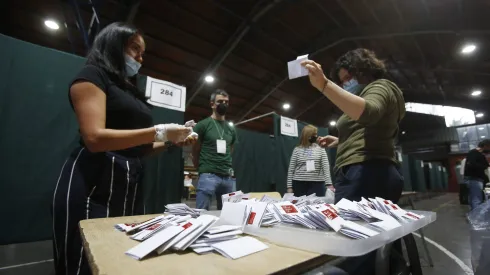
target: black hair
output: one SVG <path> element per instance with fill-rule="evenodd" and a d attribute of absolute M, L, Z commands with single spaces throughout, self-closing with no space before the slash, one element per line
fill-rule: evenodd
<path fill-rule="evenodd" d="M 483 139 L 485 140 L 481 140 L 478 144 L 478 147 L 481 148 L 483 148 L 487 146 L 490 146 L 490 139 Z"/>
<path fill-rule="evenodd" d="M 383 61 L 377 58 L 374 52 L 363 48 L 358 48 L 350 51 L 341 56 L 336 62 L 331 72 L 330 78 L 337 84 L 341 84 L 338 74 L 340 69 L 343 68 L 349 72 L 349 74 L 357 78 L 361 77 L 365 77 L 372 81 L 379 79 L 384 78 L 386 73 L 386 68 Z"/>
<path fill-rule="evenodd" d="M 126 77 L 125 56 L 125 50 L 131 37 L 137 34 L 141 34 L 137 28 L 122 22 L 116 22 L 107 26 L 98 33 L 87 56 L 87 60 L 86 64 L 93 65 L 103 69 L 116 84 L 121 85 L 124 89 L 128 90 L 139 99 L 145 101 L 144 93 L 136 87 L 136 83 L 137 75 L 131 78 Z"/>
<path fill-rule="evenodd" d="M 229 97 L 229 95 L 226 91 L 221 89 L 218 89 L 216 90 L 211 94 L 210 99 L 211 102 L 215 102 L 216 97 L 217 95 L 221 95 L 227 97 Z"/>

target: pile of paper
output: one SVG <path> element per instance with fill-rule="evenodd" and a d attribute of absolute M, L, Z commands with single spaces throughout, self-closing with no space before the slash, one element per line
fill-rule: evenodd
<path fill-rule="evenodd" d="M 241 191 L 237 191 L 235 192 L 234 192 L 222 195 L 222 202 L 239 202 L 243 200 L 249 200 L 250 198 L 250 194 L 245 194 Z"/>
<path fill-rule="evenodd" d="M 233 203 L 225 202 L 220 218 L 210 215 L 203 214 L 196 218 L 192 218 L 191 215 L 180 216 L 171 214 L 159 216 L 145 222 L 132 224 L 119 224 L 115 226 L 118 230 L 125 232 L 130 238 L 142 242 L 137 245 L 126 252 L 127 255 L 135 259 L 140 260 L 153 252 L 161 254 L 167 251 L 182 251 L 190 247 L 195 252 L 201 254 L 215 251 L 228 258 L 235 259 L 261 251 L 268 248 L 265 244 L 251 237 L 239 237 L 243 232 L 245 226 L 259 226 L 268 203 L 253 202 L 249 204 L 243 203 Z"/>
<path fill-rule="evenodd" d="M 184 203 L 176 203 L 174 204 L 169 204 L 165 206 L 166 210 L 165 213 L 166 213 L 174 215 L 180 215 L 184 216 L 189 215 L 194 218 L 198 217 L 202 212 L 207 211 L 203 209 L 197 209 L 191 208 Z"/>

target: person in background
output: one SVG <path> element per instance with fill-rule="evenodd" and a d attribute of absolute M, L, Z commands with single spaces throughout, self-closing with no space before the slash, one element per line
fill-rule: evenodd
<path fill-rule="evenodd" d="M 376 57 L 372 51 L 360 48 L 348 52 L 338 59 L 332 71 L 330 80 L 324 75 L 321 65 L 311 60 L 303 61 L 302 65 L 309 71 L 309 78 L 312 85 L 344 113 L 337 122 L 339 137 L 328 136 L 317 139 L 321 147 L 337 147 L 336 164 L 334 171 L 335 203 L 344 198 L 357 201 L 363 197 L 368 198 L 381 197 L 392 201 L 396 203 L 401 196 L 403 187 L 403 178 L 400 167 L 395 155 L 395 143 L 399 130 L 399 123 L 405 114 L 405 103 L 402 92 L 395 83 L 385 79 L 386 69 L 384 63 Z M 374 265 L 375 253 L 371 253 L 345 261 L 342 268 L 350 274 L 374 274 Z M 401 252 L 401 242 L 395 245 Z"/>
<path fill-rule="evenodd" d="M 466 160 L 464 167 L 464 180 L 468 187 L 469 193 L 468 197 L 470 206 L 470 211 L 474 209 L 484 201 L 484 196 L 483 191 L 485 183 L 489 182 L 488 176 L 486 174 L 489 164 L 485 155 L 486 154 L 490 153 L 490 139 L 486 139 L 479 142 L 478 147 L 469 151 L 467 155 Z"/>
<path fill-rule="evenodd" d="M 97 36 L 88 54 L 86 64 L 70 84 L 69 99 L 78 121 L 80 136 L 80 146 L 73 151 L 62 167 L 54 192 L 52 205 L 54 260 L 56 274 L 91 274 L 82 244 L 78 225 L 80 220 L 140 214 L 137 200 L 142 191 L 140 184 L 143 171 L 140 158 L 149 154 L 161 152 L 167 147 L 166 141 L 185 145 L 192 144 L 192 138 L 187 138 L 193 129 L 174 124 L 160 124 L 154 126 L 149 106 L 145 102 L 144 93 L 138 90 L 134 81 L 142 62 L 145 49 L 145 41 L 138 30 L 123 23 L 113 23 L 104 28 Z"/>
<path fill-rule="evenodd" d="M 186 199 L 188 199 L 189 195 L 189 193 L 194 187 L 192 183 L 192 179 L 190 173 L 188 172 L 184 172 L 184 182 L 183 197 Z"/>
<path fill-rule="evenodd" d="M 235 185 L 235 179 L 233 178 L 232 157 L 233 147 L 237 139 L 236 132 L 233 126 L 226 122 L 225 117 L 229 104 L 229 95 L 224 90 L 218 89 L 210 96 L 210 104 L 212 111 L 212 115 L 204 120 L 199 121 L 193 129 L 199 136 L 198 141 L 193 148 L 193 159 L 194 167 L 198 168 L 199 176 L 196 197 L 196 208 L 209 210 L 210 205 L 213 194 L 216 196 L 218 210 L 221 210 L 222 206 L 221 195 L 232 192 Z"/>
<path fill-rule="evenodd" d="M 287 183 L 288 193 L 293 193 L 297 196 L 309 195 L 314 193 L 317 196 L 321 197 L 325 196 L 326 190 L 326 186 L 332 187 L 332 182 L 330 172 L 330 167 L 327 154 L 325 149 L 320 147 L 316 142 L 318 137 L 318 132 L 317 128 L 311 125 L 307 125 L 302 130 L 299 144 L 294 148 L 289 165 Z"/>

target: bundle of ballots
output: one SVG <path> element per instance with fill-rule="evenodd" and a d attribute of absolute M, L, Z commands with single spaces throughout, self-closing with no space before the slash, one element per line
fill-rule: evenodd
<path fill-rule="evenodd" d="M 134 247 L 128 250 L 125 254 L 140 261 L 151 253 L 163 254 L 172 251 L 182 251 L 188 248 L 199 254 L 203 254 L 211 252 L 216 252 L 230 259 L 236 259 L 267 249 L 267 245 L 252 237 L 239 237 L 243 232 L 245 226 L 250 222 L 253 224 L 253 219 L 250 221 L 250 214 L 253 213 L 253 208 L 244 204 L 234 206 L 230 206 L 224 207 L 220 217 L 204 214 L 194 218 L 190 215 L 180 216 L 170 214 L 158 216 L 145 222 L 129 224 L 119 224 L 115 225 L 116 229 L 126 233 L 131 239 L 141 242 Z"/>
<path fill-rule="evenodd" d="M 203 209 L 199 209 L 191 208 L 184 203 L 176 203 L 174 204 L 169 204 L 165 206 L 166 210 L 165 213 L 184 216 L 189 215 L 194 218 L 198 217 L 202 212 L 207 211 Z"/>
<path fill-rule="evenodd" d="M 423 218 L 423 216 L 403 210 L 397 205 L 390 201 L 381 198 L 367 199 L 363 198 L 358 202 L 342 199 L 336 204 L 326 204 L 319 198 L 314 195 L 297 197 L 289 193 L 284 195 L 282 199 L 273 198 L 265 195 L 259 200 L 251 199 L 240 191 L 229 194 L 223 195 L 223 201 L 239 204 L 245 204 L 253 206 L 257 203 L 265 203 L 265 211 L 261 211 L 253 214 L 254 218 L 259 220 L 258 226 L 270 226 L 280 223 L 296 225 L 302 226 L 310 229 L 323 230 L 333 230 L 349 237 L 357 239 L 368 238 L 376 235 L 380 232 L 390 230 L 400 226 L 405 223 Z M 354 221 L 361 221 L 366 222 L 363 224 L 355 223 Z M 246 197 L 246 200 L 242 200 L 241 197 Z"/>

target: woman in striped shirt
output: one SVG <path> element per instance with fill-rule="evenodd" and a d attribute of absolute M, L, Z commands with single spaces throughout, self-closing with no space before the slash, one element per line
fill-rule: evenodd
<path fill-rule="evenodd" d="M 325 196 L 326 189 L 326 185 L 331 187 L 332 183 L 330 173 L 330 167 L 326 151 L 318 145 L 316 143 L 318 129 L 312 125 L 308 125 L 303 128 L 301 135 L 300 142 L 293 152 L 291 158 L 288 173 L 287 185 L 289 193 L 293 193 L 297 196 L 308 195 L 315 193 L 318 196 Z"/>

